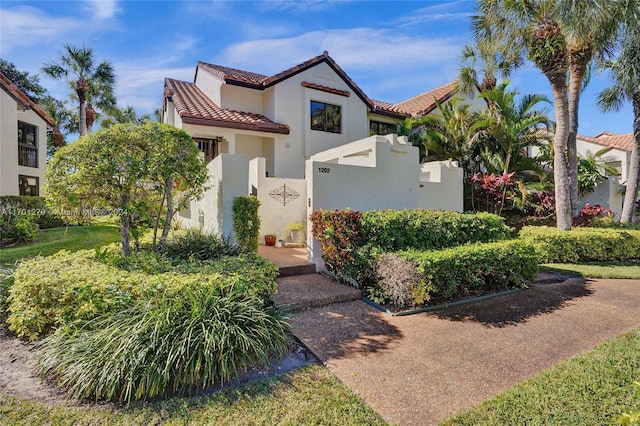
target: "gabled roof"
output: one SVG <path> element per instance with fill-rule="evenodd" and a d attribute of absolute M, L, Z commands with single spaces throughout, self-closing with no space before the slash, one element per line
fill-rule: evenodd
<path fill-rule="evenodd" d="M 437 107 L 437 103 L 441 103 L 452 97 L 455 92 L 456 86 L 456 82 L 452 82 L 445 85 L 421 94 L 401 102 L 394 105 L 394 107 L 409 114 L 413 117 L 421 117 L 431 112 Z"/>
<path fill-rule="evenodd" d="M 198 62 L 198 66 L 223 80 L 229 84 L 263 90 L 304 71 L 322 62 L 327 63 L 345 82 L 352 90 L 369 108 L 373 109 L 372 102 L 357 85 L 337 64 L 329 55 L 325 50 L 322 55 L 317 56 L 274 75 L 268 76 L 218 65 Z"/>
<path fill-rule="evenodd" d="M 220 127 L 251 130 L 274 133 L 289 134 L 289 126 L 273 122 L 262 115 L 258 114 L 225 109 L 218 106 L 198 88 L 195 84 L 187 82 L 166 78 L 164 86 L 164 98 L 172 101 L 179 115 L 184 123 Z"/>
<path fill-rule="evenodd" d="M 23 92 L 8 79 L 4 74 L 0 73 L 0 86 L 17 102 L 22 105 L 23 108 L 27 109 L 31 109 L 48 124 L 53 127 L 56 125 L 55 121 L 34 102 Z"/>
<path fill-rule="evenodd" d="M 633 147 L 634 139 L 634 134 L 632 133 L 616 134 L 608 131 L 604 131 L 594 137 L 578 135 L 578 139 L 580 139 L 607 147 L 611 147 L 622 151 L 631 152 Z"/>

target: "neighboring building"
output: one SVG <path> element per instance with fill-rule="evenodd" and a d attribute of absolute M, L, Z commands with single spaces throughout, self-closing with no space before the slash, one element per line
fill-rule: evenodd
<path fill-rule="evenodd" d="M 26 195 L 43 196 L 43 184 L 46 162 L 47 129 L 55 125 L 54 120 L 49 116 L 25 94 L 16 87 L 7 77 L 0 73 L 1 96 L 0 101 L 0 195 Z"/>
<path fill-rule="evenodd" d="M 266 159 L 266 176 L 289 178 L 304 178 L 305 160 L 317 153 L 377 134 L 387 134 L 394 131 L 397 123 L 408 117 L 421 117 L 436 109 L 436 101 L 445 102 L 453 96 L 454 84 L 452 83 L 396 104 L 391 104 L 370 99 L 325 51 L 323 54 L 275 75 L 269 76 L 201 62 L 197 64 L 193 83 L 165 78 L 163 109 L 163 121 L 183 129 L 193 136 L 208 162 L 221 153 L 244 154 L 251 158 L 262 157 Z"/>
<path fill-rule="evenodd" d="M 617 179 L 622 184 L 626 184 L 630 167 L 631 154 L 633 143 L 633 133 L 617 134 L 606 131 L 604 131 L 594 137 L 579 135 L 577 137 L 577 149 L 578 153 L 584 156 L 588 151 L 593 154 L 607 148 L 612 148 L 601 157 L 607 165 L 615 168 L 618 172 Z"/>

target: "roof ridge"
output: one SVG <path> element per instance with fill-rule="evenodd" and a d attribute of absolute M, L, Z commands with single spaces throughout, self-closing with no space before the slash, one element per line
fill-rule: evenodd
<path fill-rule="evenodd" d="M 55 120 L 51 117 L 36 103 L 13 83 L 7 76 L 0 72 L 0 85 L 6 89 L 11 97 L 25 106 L 30 108 L 48 124 L 52 127 L 56 126 Z"/>

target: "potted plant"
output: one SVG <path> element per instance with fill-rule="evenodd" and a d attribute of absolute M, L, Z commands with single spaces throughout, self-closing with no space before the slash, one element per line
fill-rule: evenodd
<path fill-rule="evenodd" d="M 287 227 L 290 232 L 292 242 L 304 242 L 304 234 L 305 226 L 304 222 L 292 222 L 287 224 Z"/>
<path fill-rule="evenodd" d="M 268 234 L 264 236 L 266 246 L 275 246 L 277 237 L 275 234 Z"/>

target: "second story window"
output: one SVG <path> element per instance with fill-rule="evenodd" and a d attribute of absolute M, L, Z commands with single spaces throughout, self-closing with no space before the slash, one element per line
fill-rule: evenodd
<path fill-rule="evenodd" d="M 38 168 L 38 164 L 37 127 L 23 122 L 18 122 L 18 164 L 22 166 Z"/>
<path fill-rule="evenodd" d="M 311 101 L 310 107 L 311 121 L 311 129 L 316 130 L 334 133 L 341 133 L 341 106 L 324 103 L 323 102 Z"/>
<path fill-rule="evenodd" d="M 397 125 L 384 122 L 377 121 L 371 120 L 370 123 L 370 135 L 385 135 L 397 132 Z"/>

